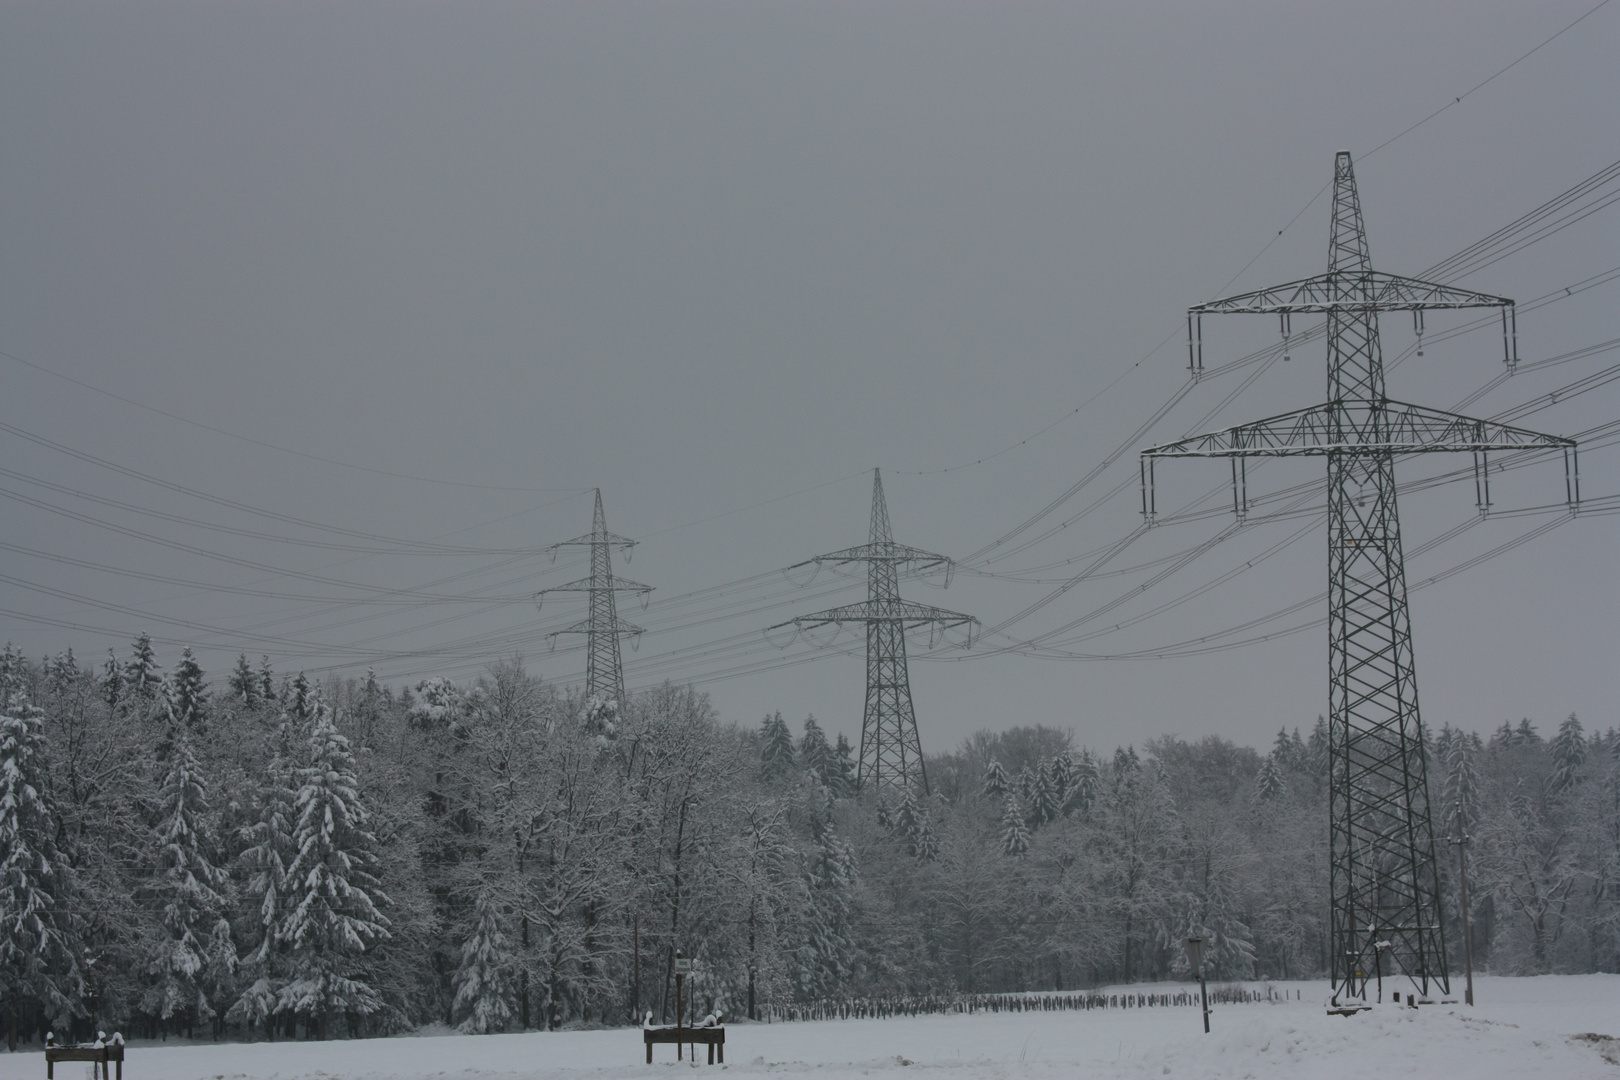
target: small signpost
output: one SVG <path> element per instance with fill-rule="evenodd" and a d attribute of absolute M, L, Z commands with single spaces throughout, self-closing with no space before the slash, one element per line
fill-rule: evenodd
<path fill-rule="evenodd" d="M 1186 954 L 1195 976 L 1199 980 L 1204 1032 L 1210 1033 L 1209 1010 L 1207 995 L 1207 986 L 1203 963 L 1206 942 L 1202 936 L 1193 936 L 1185 939 L 1184 945 Z"/>

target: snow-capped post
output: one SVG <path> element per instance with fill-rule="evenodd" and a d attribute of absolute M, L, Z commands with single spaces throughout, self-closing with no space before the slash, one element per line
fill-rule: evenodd
<path fill-rule="evenodd" d="M 1184 945 L 1188 960 L 1199 983 L 1204 1030 L 1205 1034 L 1210 1032 L 1207 986 L 1203 964 L 1205 945 L 1205 938 L 1198 936 L 1185 938 Z"/>

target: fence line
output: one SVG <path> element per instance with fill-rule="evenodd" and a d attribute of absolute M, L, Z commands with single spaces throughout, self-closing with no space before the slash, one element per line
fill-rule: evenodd
<path fill-rule="evenodd" d="M 937 1014 L 1008 1013 L 1199 1006 L 1200 1000 L 1197 990 L 1182 990 L 1169 993 L 1137 992 L 1114 993 L 1086 992 L 1037 994 L 1025 993 L 928 995 L 866 997 L 768 1005 L 759 1011 L 761 1022 L 800 1022 L 839 1019 L 876 1019 Z M 1271 986 L 1253 990 L 1231 985 L 1212 987 L 1208 993 L 1210 1005 L 1274 1003 L 1302 998 L 1297 988 L 1292 996 Z"/>

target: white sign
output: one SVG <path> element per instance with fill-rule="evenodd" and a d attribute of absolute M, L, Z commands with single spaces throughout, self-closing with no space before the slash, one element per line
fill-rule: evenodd
<path fill-rule="evenodd" d="M 677 957 L 674 962 L 674 969 L 676 974 L 681 975 L 690 974 L 692 969 L 692 959 L 683 957 Z"/>

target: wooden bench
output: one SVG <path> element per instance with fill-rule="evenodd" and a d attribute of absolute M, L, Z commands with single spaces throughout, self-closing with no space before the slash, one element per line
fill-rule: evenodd
<path fill-rule="evenodd" d="M 653 1047 L 655 1043 L 673 1043 L 677 1045 L 677 1058 L 682 1056 L 681 1046 L 685 1044 L 692 1048 L 692 1059 L 695 1063 L 695 1044 L 702 1043 L 708 1045 L 708 1064 L 716 1064 L 717 1047 L 719 1063 L 724 1064 L 725 1029 L 722 1015 L 717 1013 L 707 1016 L 695 1026 L 671 1025 L 652 1025 L 649 1011 L 642 1024 L 647 1064 L 652 1064 Z"/>
<path fill-rule="evenodd" d="M 125 1056 L 125 1048 L 122 1036 L 116 1034 L 110 1042 L 100 1038 L 95 1044 L 73 1045 L 56 1045 L 53 1036 L 48 1036 L 46 1048 L 47 1080 L 54 1080 L 54 1065 L 58 1062 L 91 1062 L 93 1075 L 98 1065 L 102 1080 L 112 1080 L 109 1065 L 116 1062 L 116 1079 L 122 1080 L 122 1066 Z"/>

